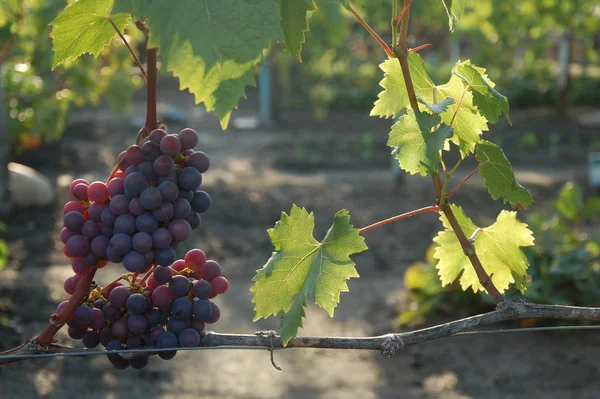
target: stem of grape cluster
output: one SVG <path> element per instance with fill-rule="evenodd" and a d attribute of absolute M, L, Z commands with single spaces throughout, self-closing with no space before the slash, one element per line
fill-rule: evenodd
<path fill-rule="evenodd" d="M 140 284 L 142 284 L 146 282 L 148 278 L 152 275 L 154 271 L 157 266 L 158 265 L 154 264 L 153 265 L 148 272 L 144 275 L 140 281 Z"/>
<path fill-rule="evenodd" d="M 387 224 L 423 213 L 434 212 L 438 212 L 440 208 L 436 205 L 430 206 L 408 212 L 383 220 L 362 228 L 359 231 L 361 234 L 368 231 Z"/>
<path fill-rule="evenodd" d="M 131 55 L 142 74 L 146 82 L 148 81 L 148 77 L 146 72 L 144 68 L 139 59 L 129 44 L 124 36 L 116 25 L 111 17 L 107 17 L 108 20 L 111 24 L 121 39 Z"/>
<path fill-rule="evenodd" d="M 158 77 L 157 62 L 157 48 L 147 49 L 147 65 L 148 71 L 147 94 L 147 107 L 145 127 L 148 133 L 157 128 L 158 128 L 157 107 L 157 81 Z"/>

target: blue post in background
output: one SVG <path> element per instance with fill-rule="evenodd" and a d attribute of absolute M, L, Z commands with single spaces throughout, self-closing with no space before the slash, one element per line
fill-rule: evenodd
<path fill-rule="evenodd" d="M 259 70 L 258 86 L 259 114 L 259 121 L 261 126 L 269 126 L 273 125 L 272 104 L 272 70 L 269 57 L 267 57 L 264 65 Z"/>

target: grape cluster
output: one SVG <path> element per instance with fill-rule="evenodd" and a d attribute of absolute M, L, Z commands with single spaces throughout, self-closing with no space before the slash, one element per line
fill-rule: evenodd
<path fill-rule="evenodd" d="M 127 271 L 138 273 L 148 271 L 153 264 L 168 266 L 176 260 L 175 248 L 179 242 L 186 240 L 201 223 L 200 214 L 208 210 L 211 204 L 210 195 L 199 188 L 202 182 L 202 174 L 208 170 L 210 163 L 208 156 L 202 151 L 192 151 L 198 142 L 198 136 L 193 129 L 184 129 L 176 135 L 168 134 L 163 129 L 155 129 L 140 146 L 133 145 L 119 155 L 120 170 L 106 184 L 98 181 L 90 183 L 83 179 L 74 180 L 70 186 L 70 194 L 75 199 L 64 206 L 64 227 L 61 232 L 61 238 L 64 244 L 63 253 L 72 259 L 72 266 L 76 275 L 83 276 L 90 274 L 93 269 L 103 267 L 107 262 L 122 263 Z"/>
<path fill-rule="evenodd" d="M 179 242 L 186 240 L 201 223 L 201 214 L 209 209 L 212 198 L 201 189 L 202 174 L 209 169 L 210 161 L 205 152 L 192 150 L 199 143 L 195 130 L 185 128 L 175 135 L 160 129 L 153 130 L 140 145 L 131 145 L 117 157 L 118 167 L 106 184 L 99 181 L 90 183 L 82 178 L 72 181 L 69 190 L 73 199 L 64 206 L 64 226 L 61 232 L 64 254 L 71 259 L 74 275 L 65 281 L 64 290 L 73 296 L 79 280 L 111 262 L 121 263 L 129 273 L 123 279 L 127 285 L 118 280 L 104 287 L 95 286 L 67 323 L 69 335 L 75 339 L 81 339 L 86 347 L 93 348 L 101 344 L 108 350 L 147 348 L 170 348 L 198 346 L 205 323 L 215 323 L 220 318 L 220 309 L 211 299 L 227 291 L 229 282 L 221 274 L 221 267 L 216 261 L 206 259 L 205 253 L 198 249 L 188 252 L 184 259 L 176 260 L 175 249 Z M 143 368 L 148 362 L 148 356 L 127 359 L 117 354 L 111 354 L 107 357 L 116 368 Z M 169 359 L 175 356 L 175 351 L 161 351 L 159 357 Z M 57 314 L 69 303 L 65 301 L 58 306 Z"/>
<path fill-rule="evenodd" d="M 90 294 L 88 300 L 76 308 L 72 318 L 67 323 L 69 336 L 74 339 L 81 339 L 86 348 L 94 348 L 101 344 L 107 351 L 126 349 L 191 347 L 198 346 L 206 324 L 214 323 L 220 318 L 220 307 L 210 300 L 228 290 L 228 280 L 221 275 L 220 265 L 212 260 L 207 260 L 203 251 L 195 249 L 188 252 L 184 259 L 177 260 L 170 266 L 158 266 L 146 282 L 139 278 L 127 286 L 117 283 L 104 287 L 95 287 Z M 124 369 L 130 366 L 138 370 L 149 363 L 149 355 L 128 359 L 116 354 L 108 354 L 108 358 L 115 368 Z M 162 359 L 172 359 L 175 355 L 177 350 L 157 352 Z M 58 305 L 57 314 L 69 302 L 65 301 Z"/>

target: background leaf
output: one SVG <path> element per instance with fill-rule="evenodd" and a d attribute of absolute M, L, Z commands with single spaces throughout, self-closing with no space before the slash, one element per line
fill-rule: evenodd
<path fill-rule="evenodd" d="M 255 294 L 252 300 L 255 304 L 256 320 L 278 314 L 281 310 L 286 314 L 281 318 L 280 331 L 285 344 L 296 334 L 298 327 L 302 326 L 302 319 L 305 315 L 304 308 L 309 297 L 332 317 L 340 298 L 340 293 L 348 290 L 346 280 L 359 277 L 350 255 L 358 253 L 367 249 L 364 239 L 350 223 L 348 210 L 342 210 L 336 213 L 333 224 L 321 243 L 313 237 L 314 223 L 314 213 L 308 213 L 306 209 L 293 205 L 290 214 L 282 213 L 282 217 L 268 233 L 276 250 L 261 270 L 257 270 L 251 290 Z"/>

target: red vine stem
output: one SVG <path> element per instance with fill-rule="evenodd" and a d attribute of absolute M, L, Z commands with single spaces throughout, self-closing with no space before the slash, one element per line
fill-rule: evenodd
<path fill-rule="evenodd" d="M 457 104 L 457 107 L 450 122 L 450 126 L 452 125 L 460 108 L 460 107 L 462 104 L 467 91 L 467 87 L 465 87 L 459 100 Z"/>
<path fill-rule="evenodd" d="M 480 164 L 466 177 L 451 190 L 446 196 L 447 199 L 451 198 L 461 186 L 467 182 L 481 167 L 485 162 Z"/>
<path fill-rule="evenodd" d="M 441 209 L 436 205 L 430 206 L 422 208 L 401 214 L 375 223 L 362 228 L 359 231 L 359 233 L 363 233 L 381 226 L 400 220 L 420 214 L 424 213 L 433 212 L 437 212 Z"/>
<path fill-rule="evenodd" d="M 158 128 L 157 107 L 157 80 L 158 76 L 157 65 L 157 48 L 147 49 L 147 66 L 148 70 L 147 93 L 147 107 L 145 127 L 148 133 L 157 128 Z"/>
<path fill-rule="evenodd" d="M 349 10 L 357 20 L 369 33 L 379 44 L 386 53 L 388 57 L 393 58 L 395 57 L 394 53 L 391 49 L 385 42 L 369 25 L 351 6 Z"/>
<path fill-rule="evenodd" d="M 146 282 L 148 278 L 152 275 L 157 265 L 155 264 L 153 264 L 153 265 L 150 269 L 143 277 L 140 281 L 140 284 L 142 284 Z"/>
<path fill-rule="evenodd" d="M 148 81 L 148 77 L 146 72 L 143 66 L 133 50 L 130 46 L 123 34 L 120 31 L 116 25 L 111 17 L 107 18 L 127 48 L 129 52 L 133 58 L 136 64 L 140 70 L 146 82 Z"/>
<path fill-rule="evenodd" d="M 101 291 L 102 296 L 106 299 L 108 299 L 108 295 L 113 288 L 117 285 L 117 283 L 123 280 L 123 275 L 120 276 L 116 278 L 105 286 Z"/>

